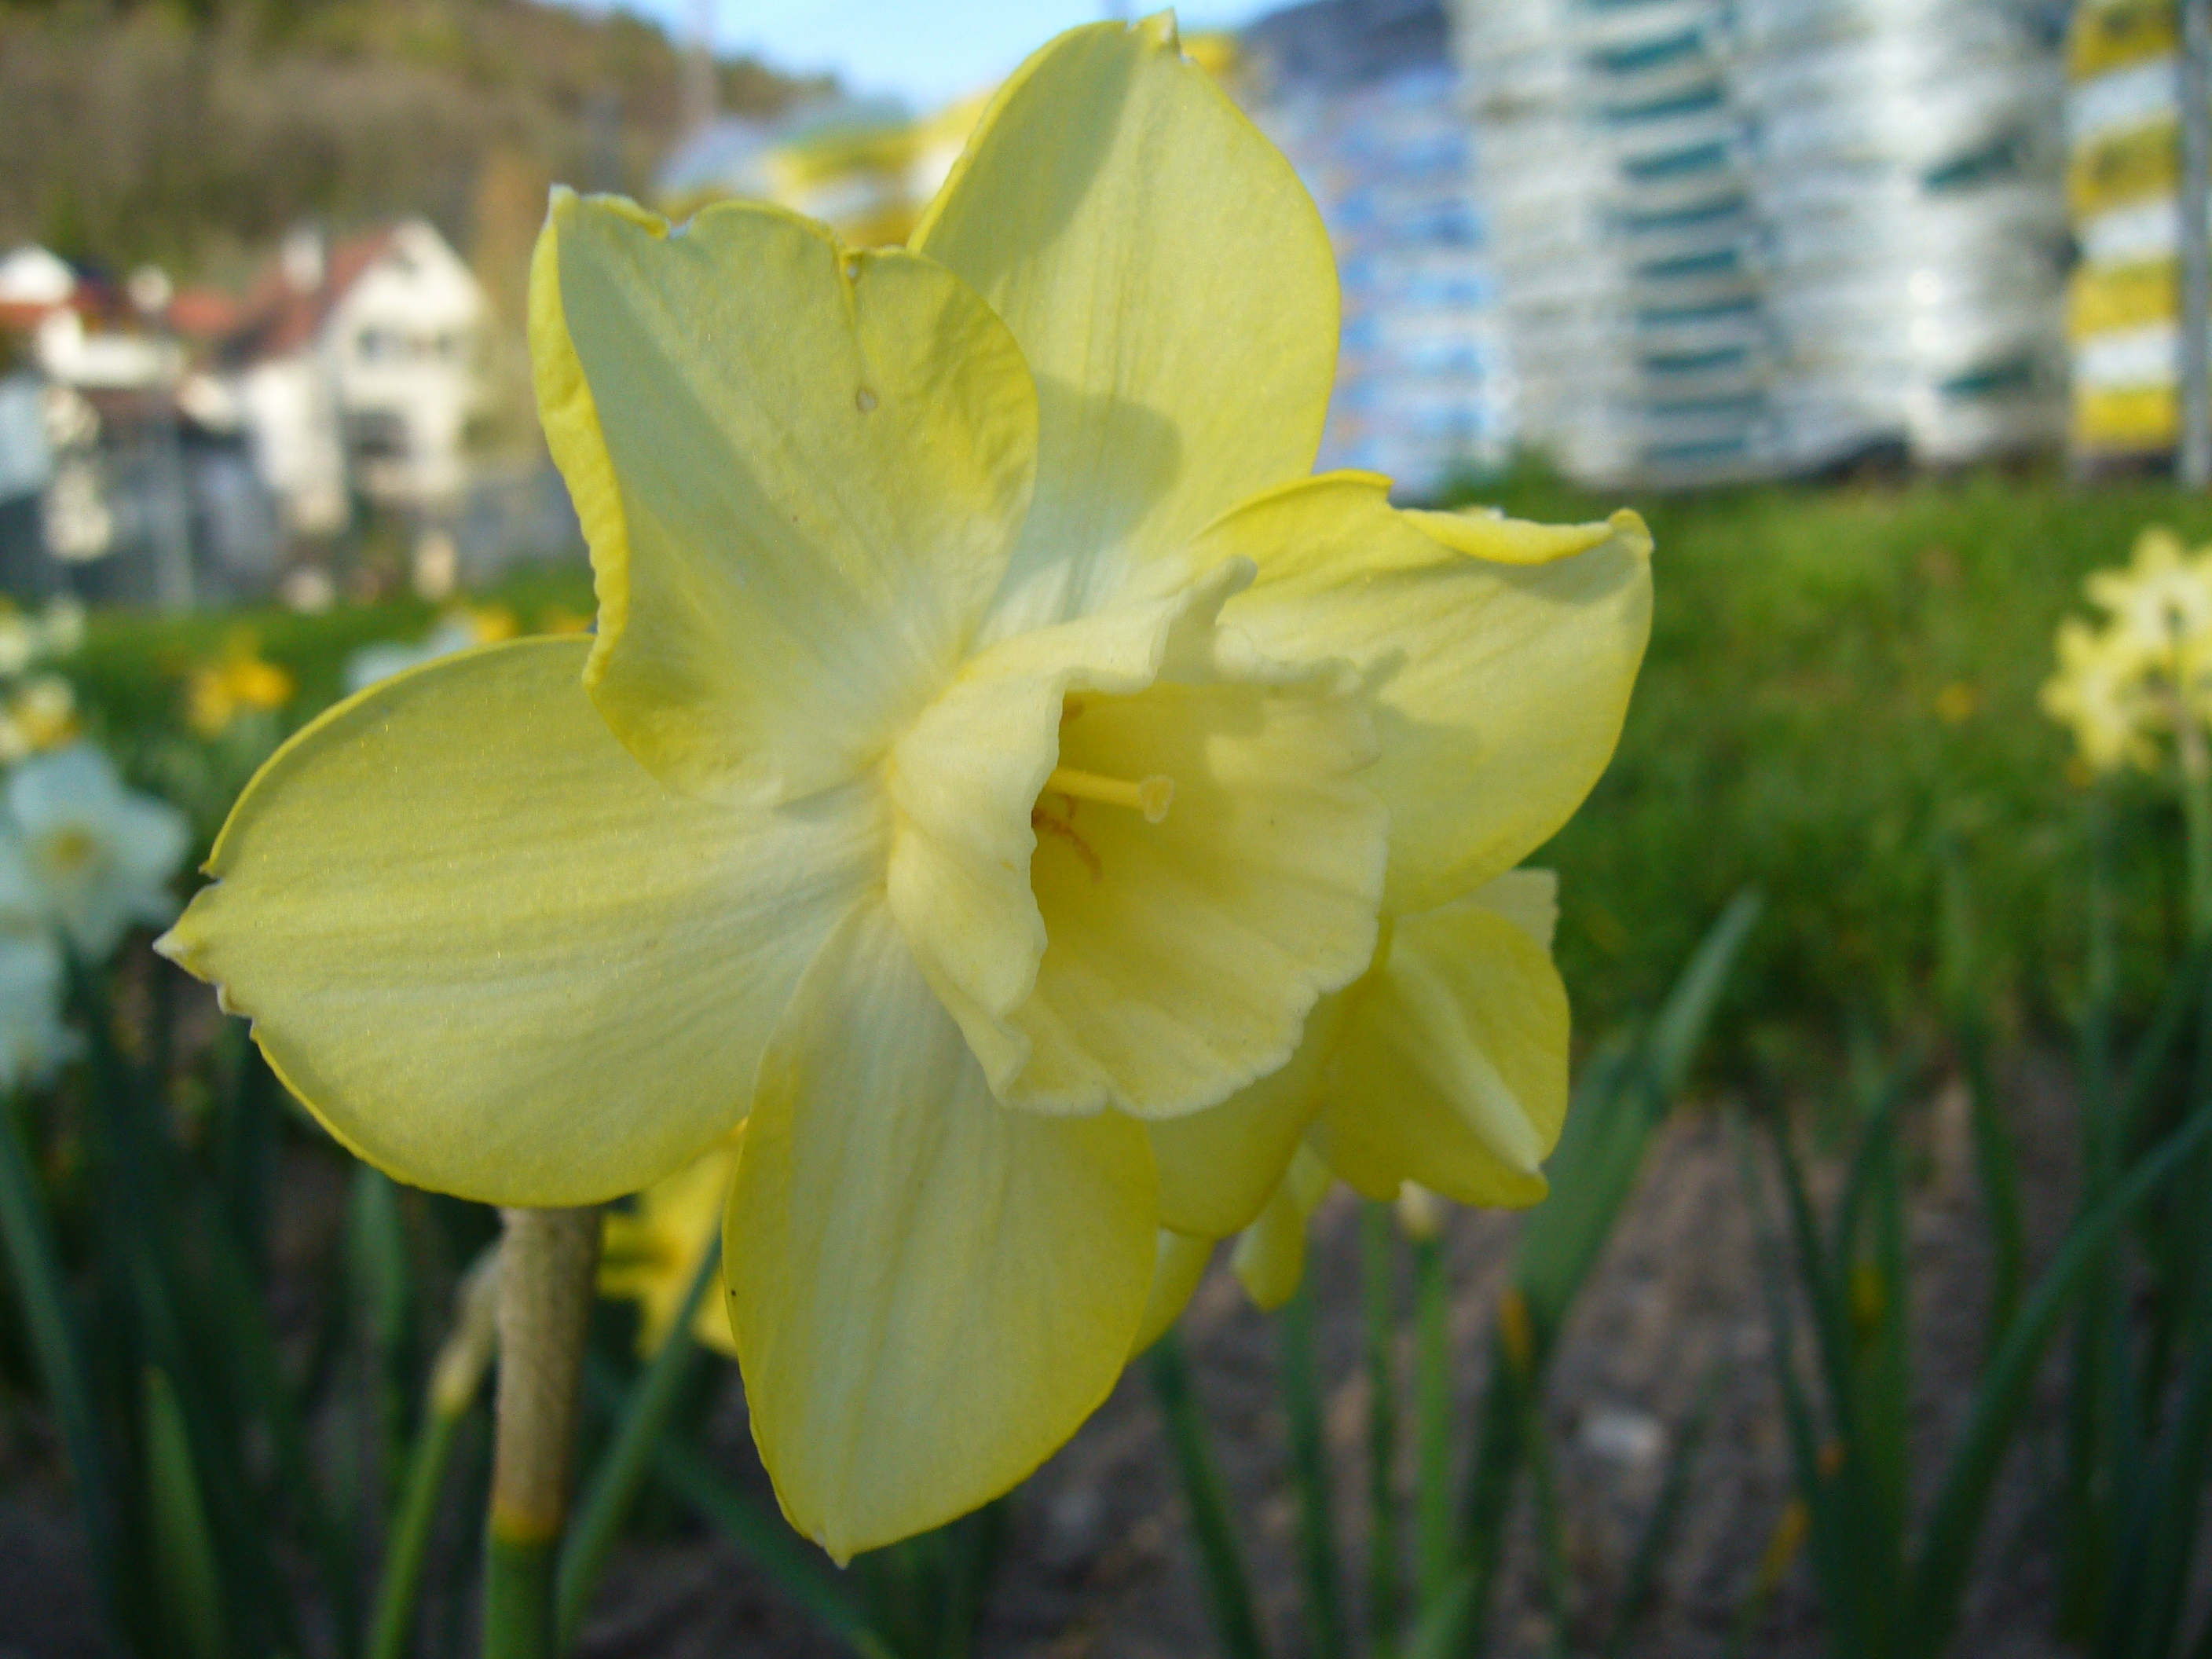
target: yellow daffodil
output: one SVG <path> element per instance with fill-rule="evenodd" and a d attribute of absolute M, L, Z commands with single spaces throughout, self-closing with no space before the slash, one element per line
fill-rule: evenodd
<path fill-rule="evenodd" d="M 1448 902 L 1500 876 L 1572 812 L 1612 750 L 1649 622 L 1648 542 L 1634 519 L 1567 530 L 1391 509 L 1380 477 L 1310 476 L 1334 368 L 1337 298 L 1325 232 L 1290 168 L 1192 64 L 1165 17 L 1064 34 L 1003 87 L 907 248 L 858 250 L 787 211 L 724 204 L 677 228 L 624 202 L 557 196 L 533 266 L 532 345 L 543 419 L 590 541 L 600 606 L 597 636 L 483 647 L 404 672 L 331 711 L 276 756 L 234 808 L 202 893 L 162 946 L 247 1015 L 276 1070 L 342 1140 L 404 1180 L 509 1205 L 580 1205 L 649 1187 L 746 1120 L 726 1219 L 725 1277 L 756 1437 L 788 1517 L 840 1559 L 957 1516 L 1025 1476 L 1103 1399 L 1147 1321 L 1162 1229 L 1217 1186 L 1271 1189 L 1284 1164 L 1221 1105 L 1291 1061 L 1317 1002 L 1364 975 L 1454 983 L 1462 945 L 1495 951 L 1494 927 Z M 1425 1182 L 1528 1189 L 1542 1136 L 1529 1131 Z M 1337 1125 L 1328 1152 L 1378 1179 L 1413 1132 Z M 1376 967 L 1382 907 L 1395 942 Z"/>
<path fill-rule="evenodd" d="M 2150 664 L 2170 665 L 2179 646 L 2212 633 L 2212 547 L 2188 554 L 2178 536 L 2163 526 L 2151 526 L 2140 533 L 2127 568 L 2094 572 L 2084 585 L 2088 597 L 2112 617 L 2108 642 L 2112 650 Z"/>
<path fill-rule="evenodd" d="M 578 635 L 589 634 L 593 621 L 590 615 L 574 611 L 563 606 L 556 605 L 548 608 L 540 614 L 536 631 L 540 634 L 559 635 Z"/>
<path fill-rule="evenodd" d="M 2081 757 L 2095 772 L 2114 771 L 2130 763 L 2147 767 L 2154 763 L 2154 753 L 2146 735 L 2157 718 L 2147 690 L 2144 659 L 2135 645 L 2107 631 L 2100 633 L 2077 617 L 2063 619 L 2055 639 L 2059 670 L 2041 689 L 2039 700 L 2047 715 L 2072 730 Z"/>
<path fill-rule="evenodd" d="M 20 681 L 0 708 L 0 762 L 13 763 L 33 755 L 64 749 L 76 742 L 82 732 L 74 690 L 70 682 L 55 674 L 39 674 Z"/>
<path fill-rule="evenodd" d="M 599 1286 L 601 1295 L 636 1300 L 641 1308 L 640 1348 L 647 1354 L 658 1350 L 673 1329 L 696 1273 L 717 1237 L 737 1159 L 738 1142 L 735 1138 L 715 1146 L 687 1165 L 645 1189 L 631 1209 L 610 1211 L 605 1217 Z M 697 1309 L 692 1334 L 699 1342 L 735 1358 L 736 1349 L 724 1296 L 710 1294 Z"/>
<path fill-rule="evenodd" d="M 241 629 L 232 635 L 222 660 L 195 668 L 186 682 L 186 721 L 194 732 L 210 739 L 221 736 L 241 714 L 273 712 L 290 702 L 297 685 L 289 672 L 261 658 L 252 632 Z"/>

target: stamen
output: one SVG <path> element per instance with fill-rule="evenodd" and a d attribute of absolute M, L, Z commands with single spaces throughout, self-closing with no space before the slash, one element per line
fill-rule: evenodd
<path fill-rule="evenodd" d="M 1091 800 L 1140 811 L 1148 823 L 1158 824 L 1165 819 L 1174 795 L 1174 781 L 1163 775 L 1153 775 L 1134 782 L 1106 777 L 1068 768 L 1057 768 L 1048 779 L 1046 789 L 1073 799 Z"/>

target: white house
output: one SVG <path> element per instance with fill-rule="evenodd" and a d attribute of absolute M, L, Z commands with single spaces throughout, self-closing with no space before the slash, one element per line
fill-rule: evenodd
<path fill-rule="evenodd" d="M 232 350 L 240 407 L 263 478 L 282 502 L 288 526 L 302 534 L 326 534 L 343 526 L 349 487 L 383 504 L 431 513 L 452 507 L 467 480 L 463 441 L 469 420 L 484 405 L 487 308 L 483 291 L 465 264 L 428 222 L 415 220 L 328 246 L 314 230 L 295 231 L 246 302 L 247 322 Z"/>

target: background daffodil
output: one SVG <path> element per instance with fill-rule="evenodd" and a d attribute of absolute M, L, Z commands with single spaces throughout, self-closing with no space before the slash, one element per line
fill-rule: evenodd
<path fill-rule="evenodd" d="M 640 1305 L 639 1348 L 647 1355 L 655 1352 L 673 1331 L 694 1279 L 718 1235 L 738 1155 L 738 1139 L 732 1137 L 646 1189 L 630 1208 L 611 1210 L 605 1214 L 598 1286 L 602 1296 L 634 1299 Z M 700 1343 L 732 1358 L 737 1355 L 724 1297 L 710 1295 L 698 1306 L 691 1334 Z"/>
<path fill-rule="evenodd" d="M 1178 49 L 1168 19 L 1071 31 L 1002 88 L 908 249 L 858 250 L 779 210 L 723 204 L 678 228 L 626 203 L 557 196 L 533 266 L 532 349 L 543 418 L 590 540 L 601 611 L 597 637 L 495 645 L 404 672 L 331 712 L 276 756 L 234 809 L 203 892 L 164 946 L 247 1015 L 274 1066 L 346 1144 L 404 1180 L 511 1205 L 576 1206 L 657 1182 L 746 1120 L 727 1220 L 724 1276 L 757 1442 L 792 1522 L 840 1558 L 949 1519 L 1026 1475 L 1105 1396 L 1146 1321 L 1169 1188 L 1273 1187 L 1281 1161 L 1231 1133 L 1174 1146 L 1159 1133 L 1269 1081 L 1299 1050 L 1315 1005 L 1376 967 L 1379 912 L 1434 906 L 1502 872 L 1574 809 L 1616 738 L 1649 613 L 1648 546 L 1635 522 L 1563 531 L 1393 510 L 1375 477 L 1309 477 L 1334 369 L 1336 295 L 1326 236 L 1290 168 Z"/>

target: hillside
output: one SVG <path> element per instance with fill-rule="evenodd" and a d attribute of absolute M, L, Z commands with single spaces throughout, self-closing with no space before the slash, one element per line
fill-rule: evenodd
<path fill-rule="evenodd" d="M 77 260 L 116 271 L 154 259 L 188 279 L 230 281 L 287 226 L 310 216 L 341 226 L 419 210 L 477 263 L 496 292 L 509 288 L 517 237 L 526 247 L 551 180 L 637 191 L 678 131 L 680 120 L 681 54 L 657 26 L 615 12 L 593 16 L 526 0 L 185 0 L 142 4 L 0 0 L 0 247 L 35 239 Z M 717 65 L 724 109 L 769 112 L 805 88 L 747 61 Z"/>

